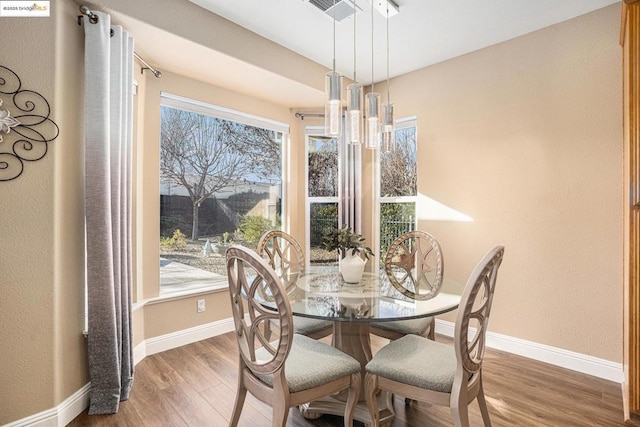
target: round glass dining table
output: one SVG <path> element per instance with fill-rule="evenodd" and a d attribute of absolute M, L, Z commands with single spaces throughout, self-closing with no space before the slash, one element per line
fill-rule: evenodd
<path fill-rule="evenodd" d="M 289 276 L 284 281 L 295 322 L 295 316 L 334 321 L 332 344 L 337 348 L 353 357 L 361 363 L 361 377 L 364 381 L 365 365 L 371 360 L 372 354 L 369 326 L 370 322 L 381 322 L 416 319 L 438 315 L 457 309 L 465 284 L 443 277 L 441 289 L 434 298 L 426 300 L 416 300 L 406 295 L 395 288 L 384 269 L 377 273 L 365 272 L 360 282 L 356 284 L 345 283 L 336 266 L 313 266 L 303 274 L 297 273 Z M 340 415 L 344 405 L 341 398 L 309 403 L 300 409 L 307 418 L 315 418 L 315 414 L 330 413 Z M 366 423 L 370 422 L 369 413 L 364 405 L 359 405 L 354 418 Z M 276 308 L 267 298 L 260 303 L 267 307 Z M 362 389 L 360 401 L 364 400 Z"/>

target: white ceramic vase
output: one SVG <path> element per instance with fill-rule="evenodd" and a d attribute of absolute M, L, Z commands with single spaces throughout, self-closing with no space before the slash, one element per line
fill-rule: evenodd
<path fill-rule="evenodd" d="M 340 260 L 340 271 L 345 282 L 350 284 L 359 283 L 362 277 L 366 263 L 359 255 L 358 253 L 354 254 L 352 250 L 348 250 L 344 258 Z"/>

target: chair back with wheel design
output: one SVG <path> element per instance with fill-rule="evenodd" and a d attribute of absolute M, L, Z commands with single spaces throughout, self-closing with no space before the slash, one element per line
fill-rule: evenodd
<path fill-rule="evenodd" d="M 477 399 L 485 427 L 490 427 L 491 423 L 483 389 L 482 369 L 488 321 L 491 310 L 497 275 L 504 256 L 504 247 L 498 245 L 486 254 L 470 275 L 461 298 L 454 333 L 454 346 L 432 341 L 415 335 L 406 335 L 381 348 L 366 366 L 365 385 L 365 394 L 374 427 L 389 423 L 395 415 L 391 394 L 400 395 L 410 399 L 449 407 L 456 426 L 469 427 L 468 404 Z M 386 408 L 380 410 L 376 400 L 380 390 L 386 391 Z"/>
<path fill-rule="evenodd" d="M 253 252 L 240 246 L 232 246 L 227 251 L 226 255 L 230 297 L 235 327 L 235 332 L 239 347 L 241 357 L 246 367 L 256 374 L 271 374 L 277 371 L 282 367 L 291 347 L 293 338 L 293 323 L 290 304 L 283 286 L 273 270 L 264 259 Z M 278 311 L 265 308 L 259 302 L 260 298 L 256 299 L 256 295 L 261 295 L 268 292 Z M 270 334 L 265 334 L 265 329 L 272 330 L 274 327 L 278 329 L 276 333 L 279 338 L 276 344 L 269 342 Z M 257 353 L 258 348 L 265 349 Z"/>
<path fill-rule="evenodd" d="M 247 392 L 263 402 L 272 406 L 272 426 L 285 426 L 290 408 L 342 392 L 346 392 L 346 402 L 342 411 L 345 427 L 351 427 L 360 389 L 361 366 L 358 361 L 329 345 L 306 336 L 294 334 L 292 314 L 286 291 L 280 279 L 266 260 L 250 249 L 240 246 L 232 246 L 227 250 L 226 255 L 230 297 L 239 352 L 239 367 L 236 397 L 229 425 L 233 427 L 238 425 Z M 265 331 L 270 331 L 274 326 L 277 331 L 276 341 L 271 342 Z M 269 310 L 260 304 L 263 294 L 270 295 Z"/>
<path fill-rule="evenodd" d="M 304 272 L 305 266 L 305 258 L 303 250 L 297 240 L 287 233 L 280 230 L 270 230 L 262 235 L 258 243 L 257 249 L 257 253 L 261 256 L 266 258 L 269 264 L 283 281 L 287 289 L 296 282 L 298 277 Z"/>
<path fill-rule="evenodd" d="M 440 292 L 444 270 L 443 255 L 439 244 L 433 236 L 423 231 L 411 231 L 396 238 L 388 248 L 384 262 L 384 266 L 389 280 L 396 289 L 404 295 L 417 300 L 425 300 L 433 298 Z"/>
<path fill-rule="evenodd" d="M 305 255 L 300 245 L 294 237 L 284 231 L 278 230 L 270 230 L 263 234 L 259 240 L 257 248 L 257 253 L 264 258 L 275 271 L 282 281 L 288 295 L 292 298 L 297 289 L 296 285 L 298 278 L 304 274 L 305 266 Z M 333 329 L 333 324 L 328 321 L 298 317 L 294 326 L 294 333 L 305 335 L 316 339 L 320 339 L 331 334 Z M 261 291 L 260 296 L 266 299 L 271 299 L 271 296 Z M 265 337 L 270 338 L 270 332 L 267 328 Z"/>
<path fill-rule="evenodd" d="M 471 274 L 463 293 L 458 311 L 454 334 L 456 355 L 460 375 L 472 381 L 475 374 L 481 370 L 485 349 L 487 327 L 491 310 L 498 270 L 502 262 L 504 254 L 504 247 L 498 246 L 489 251 Z"/>

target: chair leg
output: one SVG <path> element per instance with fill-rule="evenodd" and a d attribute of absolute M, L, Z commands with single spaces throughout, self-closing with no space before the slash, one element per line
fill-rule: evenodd
<path fill-rule="evenodd" d="M 454 426 L 459 427 L 469 427 L 468 409 L 468 405 L 461 406 L 459 407 L 451 407 L 451 411 L 454 422 Z"/>
<path fill-rule="evenodd" d="M 364 388 L 365 398 L 372 422 L 370 427 L 380 427 L 380 415 L 378 409 L 377 397 L 376 396 L 378 391 L 377 386 L 377 376 L 370 373 L 365 374 Z"/>
<path fill-rule="evenodd" d="M 491 427 L 491 423 L 485 397 L 484 395 L 482 381 L 482 377 L 480 377 L 479 382 L 479 388 L 477 397 L 478 405 L 479 405 L 485 427 Z"/>
<path fill-rule="evenodd" d="M 273 412 L 272 427 L 286 427 L 287 420 L 289 411 L 289 407 L 288 407 L 280 402 L 274 402 L 273 408 Z"/>
<path fill-rule="evenodd" d="M 239 380 L 233 411 L 230 423 L 230 427 L 234 427 L 237 426 L 242 410 L 246 396 L 247 390 L 242 383 L 242 379 L 240 377 Z"/>
<path fill-rule="evenodd" d="M 431 320 L 429 328 L 428 337 L 429 340 L 435 341 L 435 317 L 432 317 Z"/>
<path fill-rule="evenodd" d="M 285 427 L 291 405 L 289 390 L 283 369 L 280 369 L 279 372 L 273 375 L 272 398 L 272 427 Z"/>
<path fill-rule="evenodd" d="M 468 406 L 469 404 L 467 384 L 464 380 L 462 385 L 453 388 L 450 400 L 450 409 L 453 419 L 455 427 L 469 427 Z"/>
<path fill-rule="evenodd" d="M 348 391 L 348 396 L 347 401 L 345 406 L 344 423 L 344 427 L 352 427 L 353 423 L 353 418 L 355 410 L 358 400 L 360 393 L 361 375 L 359 372 L 351 375 L 351 385 Z"/>

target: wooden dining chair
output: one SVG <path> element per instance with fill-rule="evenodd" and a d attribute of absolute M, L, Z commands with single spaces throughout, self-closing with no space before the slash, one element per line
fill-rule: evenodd
<path fill-rule="evenodd" d="M 226 251 L 226 262 L 229 284 L 229 290 L 239 352 L 239 366 L 237 392 L 230 426 L 237 426 L 247 391 L 263 402 L 272 406 L 272 426 L 286 426 L 289 408 L 346 390 L 348 394 L 344 414 L 344 425 L 351 427 L 360 389 L 360 363 L 332 346 L 305 336 L 293 333 L 291 307 L 281 280 L 263 258 L 248 248 L 235 245 Z M 277 310 L 264 308 L 256 298 L 259 288 L 267 288 Z M 277 341 L 271 342 L 264 336 L 264 323 L 277 319 Z"/>
<path fill-rule="evenodd" d="M 454 347 L 414 335 L 407 335 L 381 348 L 366 366 L 365 383 L 365 395 L 374 427 L 388 422 L 395 416 L 391 394 L 396 393 L 414 400 L 450 407 L 455 426 L 469 426 L 468 405 L 477 398 L 485 427 L 491 425 L 482 385 L 482 366 L 484 355 L 487 327 L 492 304 L 498 270 L 503 258 L 504 247 L 497 246 L 486 254 L 469 277 L 462 296 L 455 325 Z M 379 413 L 376 397 L 380 390 L 386 391 L 386 408 Z"/>
<path fill-rule="evenodd" d="M 384 268 L 390 282 L 400 293 L 413 299 L 423 300 L 432 298 L 438 294 L 441 286 L 444 269 L 442 250 L 436 239 L 428 233 L 421 231 L 411 231 L 396 238 L 388 248 L 384 262 Z M 417 319 L 381 322 L 373 322 L 370 326 L 370 333 L 393 341 L 408 334 L 412 334 L 435 339 L 435 322 L 433 317 L 426 317 Z"/>
<path fill-rule="evenodd" d="M 295 238 L 286 232 L 279 230 L 270 230 L 263 234 L 258 242 L 257 253 L 265 258 L 281 279 L 287 291 L 295 288 L 298 278 L 304 273 L 305 265 L 305 258 L 304 253 L 300 245 Z M 331 334 L 333 330 L 333 322 L 322 320 L 308 318 L 297 316 L 294 321 L 294 333 L 308 336 L 315 339 L 320 339 Z M 269 338 L 269 332 L 267 332 L 267 338 Z"/>

